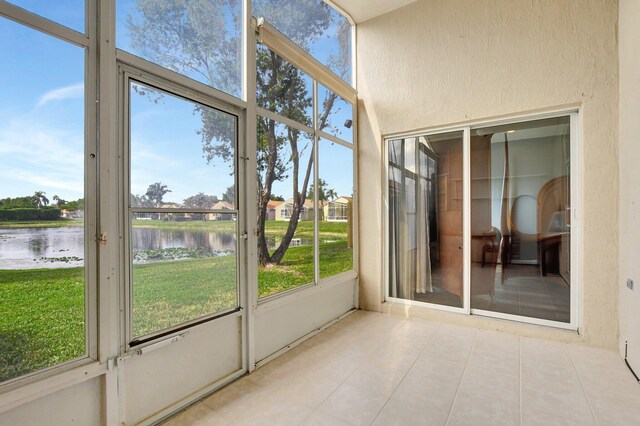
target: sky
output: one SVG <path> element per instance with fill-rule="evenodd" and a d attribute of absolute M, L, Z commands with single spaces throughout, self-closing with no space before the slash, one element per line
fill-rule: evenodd
<path fill-rule="evenodd" d="M 3 124 L 0 131 L 0 198 L 32 195 L 35 191 L 44 191 L 50 200 L 55 194 L 67 201 L 84 197 L 84 88 L 85 50 L 0 17 L 0 51 L 5 59 L 0 70 L 0 118 Z M 186 198 L 199 192 L 220 197 L 234 181 L 230 165 L 219 159 L 209 163 L 203 158 L 201 137 L 198 133 L 202 123 L 191 102 L 169 95 L 157 99 L 131 92 L 131 150 L 132 154 L 131 189 L 134 194 L 143 194 L 148 186 L 156 181 L 166 184 L 171 191 L 164 200 L 180 203 Z M 83 0 L 59 0 L 55 3 L 36 0 L 12 0 L 16 4 L 82 32 L 84 25 Z M 352 191 L 352 168 L 350 150 L 324 141 L 321 145 L 320 158 L 332 158 L 325 151 L 343 152 L 344 158 L 321 165 L 320 177 L 340 195 L 350 195 Z M 341 131 L 332 133 L 351 141 L 351 131 L 342 126 L 346 118 L 351 118 L 350 104 L 343 101 L 335 106 L 332 122 Z M 129 42 L 122 11 L 133 10 L 133 0 L 118 1 L 118 47 L 129 47 Z M 273 194 L 291 197 L 291 179 L 275 183 Z M 333 48 L 329 37 L 324 37 L 316 48 L 325 51 Z M 321 88 L 320 103 L 327 92 Z"/>
<path fill-rule="evenodd" d="M 45 191 L 50 201 L 55 194 L 66 200 L 73 200 L 83 197 L 84 187 L 84 49 L 74 46 L 7 20 L 0 17 L 0 51 L 5 59 L 0 70 L 0 120 L 3 124 L 0 129 L 0 198 L 32 195 L 36 191 Z"/>

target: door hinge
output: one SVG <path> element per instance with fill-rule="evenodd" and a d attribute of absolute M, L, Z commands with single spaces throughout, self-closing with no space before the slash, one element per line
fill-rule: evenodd
<path fill-rule="evenodd" d="M 102 246 L 106 245 L 108 241 L 106 233 L 101 233 L 100 235 L 96 237 L 96 241 L 100 243 Z"/>

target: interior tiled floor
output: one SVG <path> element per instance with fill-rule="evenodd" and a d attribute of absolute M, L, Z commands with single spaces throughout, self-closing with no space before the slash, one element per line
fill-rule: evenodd
<path fill-rule="evenodd" d="M 493 299 L 487 294 L 477 294 L 472 299 L 472 307 L 474 308 L 555 321 L 570 322 L 570 288 L 559 274 L 550 274 L 541 277 L 539 266 L 510 264 L 508 268 L 497 272 L 494 286 L 495 292 Z M 472 272 L 472 283 L 475 276 L 482 277 L 479 265 L 474 264 Z M 504 273 L 504 279 L 500 281 L 500 273 Z"/>
<path fill-rule="evenodd" d="M 624 425 L 640 425 L 640 387 L 616 352 L 576 345 L 520 337 L 508 334 L 359 311 L 282 356 L 168 420 L 167 425 L 369 425 Z"/>

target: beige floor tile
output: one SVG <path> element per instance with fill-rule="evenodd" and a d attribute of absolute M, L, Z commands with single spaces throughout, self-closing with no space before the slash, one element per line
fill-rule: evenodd
<path fill-rule="evenodd" d="M 523 407 L 522 424 L 524 426 L 595 426 L 597 425 L 591 413 L 582 413 L 578 415 L 570 411 L 559 414 L 558 412 L 551 412 L 540 410 L 534 410 Z"/>
<path fill-rule="evenodd" d="M 375 389 L 364 389 L 347 384 L 342 384 L 318 409 L 318 411 L 338 418 L 357 425 L 367 425 L 372 423 L 385 404 L 388 399 L 386 395 L 382 395 Z"/>
<path fill-rule="evenodd" d="M 486 353 L 493 354 L 498 353 L 504 356 L 520 357 L 520 341 L 519 337 L 511 334 L 494 331 L 483 330 L 479 330 L 476 339 L 474 346 L 473 351 L 477 353 Z"/>
<path fill-rule="evenodd" d="M 423 376 L 438 380 L 455 382 L 456 388 L 460 381 L 466 365 L 466 360 L 461 360 L 438 357 L 423 353 L 420 357 L 418 357 L 410 370 L 408 374 L 411 375 Z"/>
<path fill-rule="evenodd" d="M 459 393 L 471 396 L 488 397 L 492 397 L 500 400 L 519 404 L 520 398 L 520 382 L 519 377 L 511 375 L 499 373 L 483 368 L 468 366 L 464 373 L 460 387 Z"/>
<path fill-rule="evenodd" d="M 553 342 L 540 339 L 524 338 L 520 338 L 521 348 L 521 356 L 523 360 L 531 360 L 544 363 L 568 366 L 573 366 L 573 362 L 569 350 L 568 344 L 557 342 Z"/>
<path fill-rule="evenodd" d="M 220 418 L 217 414 L 202 403 L 197 403 L 187 408 L 188 409 L 177 414 L 165 422 L 162 423 L 163 426 L 204 426 L 218 424 L 220 424 L 215 422 Z"/>
<path fill-rule="evenodd" d="M 544 386 L 533 386 L 523 381 L 522 392 L 522 406 L 525 413 L 534 413 L 538 411 L 543 411 L 555 413 L 563 417 L 569 417 L 577 419 L 588 419 L 592 418 L 591 409 L 588 401 L 582 389 L 579 385 L 573 386 L 567 384 L 559 385 L 551 382 Z"/>
<path fill-rule="evenodd" d="M 450 380 L 441 380 L 424 376 L 413 375 L 405 377 L 391 397 L 391 401 L 394 401 L 404 407 L 424 413 L 430 413 L 434 419 L 438 419 L 442 418 L 446 419 L 452 407 L 458 388 L 458 383 Z"/>
<path fill-rule="evenodd" d="M 499 425 L 512 426 L 520 424 L 520 409 L 519 400 L 515 401 L 507 395 L 503 394 L 481 394 L 478 392 L 460 392 L 457 397 L 448 420 L 447 425 L 454 426 L 480 426 Z"/>
<path fill-rule="evenodd" d="M 238 406 L 243 406 L 261 398 L 263 394 L 263 389 L 248 379 L 248 376 L 241 379 L 221 389 L 210 396 L 202 400 L 203 404 L 212 410 L 218 411 L 226 407 L 237 405 Z"/>
<path fill-rule="evenodd" d="M 572 365 L 568 365 L 552 364 L 523 359 L 521 365 L 521 369 L 523 384 L 543 388 L 546 386 L 555 386 L 556 388 L 565 384 L 572 386 L 579 386 L 580 382 L 577 371 Z"/>
<path fill-rule="evenodd" d="M 468 332 L 464 329 L 459 327 L 444 326 L 439 328 L 435 335 L 426 345 L 422 353 L 428 355 L 438 358 L 443 358 L 455 360 L 467 360 L 475 339 L 475 333 Z"/>
<path fill-rule="evenodd" d="M 610 371 L 616 372 L 622 369 L 627 369 L 623 359 L 616 351 L 599 348 L 596 348 L 583 345 L 569 344 L 568 346 L 576 369 L 580 372 L 593 372 L 597 371 L 601 372 Z"/>
<path fill-rule="evenodd" d="M 395 390 L 406 374 L 410 366 L 409 364 L 405 368 L 385 369 L 379 368 L 366 364 L 354 372 L 346 381 L 347 384 L 364 389 L 375 389 L 381 394 L 387 396 L 391 395 Z"/>
<path fill-rule="evenodd" d="M 448 411 L 444 413 L 435 412 L 425 407 L 421 408 L 412 404 L 408 404 L 404 401 L 396 400 L 390 400 L 374 421 L 373 425 L 380 426 L 445 426 L 448 415 Z"/>
<path fill-rule="evenodd" d="M 582 346 L 521 337 L 499 332 L 474 329 L 373 313 L 357 312 L 264 366 L 174 416 L 165 423 L 172 426 L 193 425 L 369 425 L 519 425 L 532 426 L 561 425 L 640 425 L 640 388 L 616 352 Z"/>
<path fill-rule="evenodd" d="M 499 350 L 493 353 L 487 350 L 483 351 L 476 351 L 474 347 L 468 361 L 468 366 L 471 368 L 477 368 L 489 370 L 501 374 L 506 374 L 517 377 L 520 377 L 520 357 L 509 353 L 502 353 Z"/>
<path fill-rule="evenodd" d="M 596 399 L 590 399 L 591 406 L 593 410 L 596 419 L 600 425 L 613 426 L 635 426 L 640 425 L 640 400 L 636 401 L 623 400 L 613 397 L 603 396 Z"/>
<path fill-rule="evenodd" d="M 310 370 L 308 373 L 291 377 L 287 380 L 273 386 L 265 385 L 264 387 L 272 397 L 314 408 L 318 407 L 328 396 L 340 386 L 341 382 L 322 375 Z"/>
<path fill-rule="evenodd" d="M 613 374 L 607 373 L 596 372 L 589 374 L 580 374 L 580 379 L 586 394 L 590 400 L 595 400 L 603 398 L 612 399 L 617 399 L 621 401 L 640 402 L 640 386 L 633 376 L 630 372 L 624 372 L 620 374 Z"/>
<path fill-rule="evenodd" d="M 313 411 L 302 424 L 304 426 L 348 426 L 353 425 L 345 421 L 329 415 L 317 411 Z"/>

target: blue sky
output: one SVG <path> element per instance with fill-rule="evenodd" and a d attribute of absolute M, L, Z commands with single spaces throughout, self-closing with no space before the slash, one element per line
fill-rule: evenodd
<path fill-rule="evenodd" d="M 0 51 L 5 59 L 0 70 L 0 119 L 4 125 L 0 129 L 0 198 L 31 195 L 36 191 L 44 191 L 50 199 L 56 194 L 67 201 L 84 197 L 84 88 L 85 50 L 0 17 Z M 202 156 L 201 137 L 196 133 L 203 127 L 199 116 L 194 114 L 194 104 L 171 96 L 163 96 L 158 103 L 134 93 L 132 97 L 132 193 L 143 194 L 150 183 L 163 182 L 173 191 L 165 196 L 166 201 L 182 202 L 185 198 L 200 192 L 220 196 L 234 181 L 229 164 L 219 160 L 209 165 Z M 15 4 L 81 31 L 84 26 L 84 2 L 80 0 L 61 0 L 53 3 L 34 0 L 13 0 Z M 321 175 L 340 196 L 352 193 L 352 174 L 351 157 L 346 155 L 321 165 Z M 341 130 L 336 135 L 351 141 L 351 132 L 342 126 L 346 118 L 351 118 L 350 105 L 344 102 L 341 107 L 336 106 L 332 123 Z M 289 180 L 274 184 L 273 194 L 291 197 L 291 184 Z M 119 20 L 119 47 L 128 45 L 127 36 Z M 118 1 L 119 10 L 131 9 L 133 1 Z M 326 51 L 332 47 L 327 36 L 319 44 Z M 326 92 L 320 89 L 320 103 Z"/>
<path fill-rule="evenodd" d="M 44 17 L 69 27 L 80 32 L 84 32 L 85 28 L 85 0 L 7 0 L 7 1 L 25 9 L 40 15 Z"/>
<path fill-rule="evenodd" d="M 54 194 L 68 200 L 83 198 L 84 118 L 84 49 L 69 44 L 4 19 L 0 19 L 0 51 L 6 59 L 0 69 L 0 119 L 3 124 L 0 131 L 0 198 L 31 195 L 36 191 L 45 191 L 50 200 Z"/>

